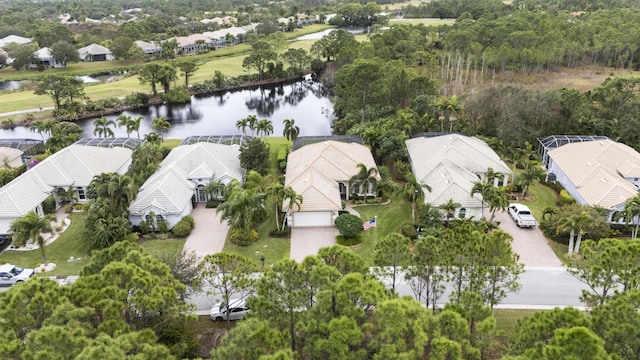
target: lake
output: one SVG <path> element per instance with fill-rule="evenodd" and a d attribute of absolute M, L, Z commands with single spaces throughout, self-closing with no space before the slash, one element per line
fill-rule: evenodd
<path fill-rule="evenodd" d="M 264 86 L 257 89 L 233 91 L 215 95 L 193 96 L 190 105 L 160 105 L 134 111 L 123 112 L 127 115 L 144 117 L 140 128 L 140 136 L 152 132 L 151 125 L 152 119 L 163 116 L 172 124 L 168 132 L 162 135 L 166 138 L 183 138 L 196 135 L 238 135 L 243 133 L 235 127 L 236 121 L 254 114 L 260 119 L 271 119 L 274 129 L 273 136 L 282 136 L 284 119 L 294 119 L 296 124 L 300 129 L 300 136 L 317 136 L 330 135 L 333 118 L 333 106 L 330 101 L 328 89 L 320 83 L 312 81 L 310 76 L 301 81 L 275 86 Z M 40 135 L 32 132 L 26 127 L 15 127 L 17 128 L 0 130 L 0 138 L 39 138 Z M 83 137 L 94 137 L 93 118 L 76 122 L 84 129 Z M 127 137 L 127 132 L 124 128 L 113 128 L 116 137 Z M 111 115 L 107 118 L 115 120 L 119 115 Z M 136 133 L 129 135 L 136 137 Z"/>

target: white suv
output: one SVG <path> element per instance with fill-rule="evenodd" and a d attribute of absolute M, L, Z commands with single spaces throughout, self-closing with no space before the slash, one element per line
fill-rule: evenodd
<path fill-rule="evenodd" d="M 10 286 L 15 284 L 21 282 L 25 281 L 30 278 L 35 274 L 33 269 L 22 268 L 11 264 L 5 263 L 7 264 L 0 265 L 0 286 Z"/>
<path fill-rule="evenodd" d="M 227 315 L 230 320 L 237 320 L 244 319 L 246 315 L 250 310 L 247 306 L 245 300 L 241 299 L 230 299 L 228 310 L 225 302 L 215 304 L 212 308 L 210 314 L 211 319 L 215 321 L 220 321 L 227 320 Z"/>

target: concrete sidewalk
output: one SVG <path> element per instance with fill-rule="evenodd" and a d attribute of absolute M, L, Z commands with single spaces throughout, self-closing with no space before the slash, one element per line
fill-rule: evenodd
<path fill-rule="evenodd" d="M 191 215 L 195 221 L 195 226 L 191 233 L 187 238 L 183 249 L 189 252 L 194 252 L 200 260 L 206 255 L 218 253 L 222 251 L 229 228 L 226 222 L 220 222 L 220 214 L 213 208 L 207 209 L 204 203 L 199 203 L 196 208 L 192 211 Z"/>

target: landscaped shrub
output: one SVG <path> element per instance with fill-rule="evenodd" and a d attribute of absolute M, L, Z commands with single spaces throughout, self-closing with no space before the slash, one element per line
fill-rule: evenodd
<path fill-rule="evenodd" d="M 218 205 L 222 203 L 222 201 L 215 199 L 211 199 L 209 200 L 208 200 L 205 207 L 208 208 L 217 208 Z"/>
<path fill-rule="evenodd" d="M 49 196 L 43 203 L 43 210 L 45 214 L 51 214 L 55 212 L 56 208 L 56 201 L 54 197 L 53 196 Z"/>
<path fill-rule="evenodd" d="M 145 221 L 142 221 L 138 226 L 138 230 L 140 234 L 144 235 L 149 233 L 151 229 L 149 223 Z"/>
<path fill-rule="evenodd" d="M 561 205 L 565 205 L 574 203 L 576 202 L 575 198 L 574 198 L 569 194 L 567 190 L 564 189 L 560 191 L 559 197 L 559 201 Z"/>
<path fill-rule="evenodd" d="M 130 106 L 135 107 L 143 107 L 148 105 L 150 100 L 150 95 L 145 93 L 140 92 L 136 92 L 129 95 L 125 96 L 124 101 L 124 103 Z"/>
<path fill-rule="evenodd" d="M 291 230 L 290 228 L 285 226 L 283 230 L 279 231 L 278 230 L 274 230 L 269 232 L 269 236 L 275 238 L 287 238 L 290 236 Z"/>
<path fill-rule="evenodd" d="M 185 215 L 181 220 L 181 221 L 185 221 L 189 223 L 192 228 L 195 227 L 195 221 L 193 217 L 189 215 Z"/>
<path fill-rule="evenodd" d="M 241 229 L 234 228 L 230 231 L 229 236 L 230 241 L 235 244 L 241 246 L 247 246 L 257 241 L 259 236 L 255 230 L 251 229 L 248 233 Z"/>
<path fill-rule="evenodd" d="M 184 237 L 188 236 L 191 232 L 192 228 L 191 224 L 183 219 L 184 220 L 181 220 L 173 226 L 172 230 L 173 234 L 177 237 Z"/>
<path fill-rule="evenodd" d="M 189 92 L 187 88 L 183 86 L 178 87 L 174 88 L 161 95 L 161 98 L 165 101 L 170 104 L 182 104 L 191 102 L 191 97 Z"/>
<path fill-rule="evenodd" d="M 277 161 L 279 165 L 281 172 L 285 173 L 286 169 L 287 161 L 287 156 L 289 152 L 289 148 L 288 144 L 281 144 L 278 151 L 277 156 Z"/>
<path fill-rule="evenodd" d="M 352 238 L 347 238 L 341 235 L 337 235 L 336 240 L 337 244 L 344 246 L 354 246 L 360 244 L 362 241 L 362 236 L 360 235 L 356 236 Z"/>
<path fill-rule="evenodd" d="M 158 232 L 162 233 L 166 233 L 169 231 L 167 222 L 165 221 L 158 221 L 157 226 L 157 228 Z"/>
<path fill-rule="evenodd" d="M 397 180 L 405 180 L 407 177 L 411 172 L 411 165 L 406 162 L 399 160 L 398 160 L 394 162 L 394 174 L 395 174 L 394 178 Z"/>
<path fill-rule="evenodd" d="M 70 203 L 66 203 L 64 206 L 64 212 L 68 214 L 73 212 L 74 206 Z"/>
<path fill-rule="evenodd" d="M 346 238 L 352 238 L 357 236 L 364 231 L 363 226 L 363 221 L 357 216 L 350 214 L 342 214 L 337 217 L 335 221 L 335 225 L 342 236 Z"/>
<path fill-rule="evenodd" d="M 414 225 L 412 224 L 406 223 L 402 225 L 401 230 L 402 235 L 409 238 L 413 240 L 417 239 L 418 235 L 418 234 Z"/>

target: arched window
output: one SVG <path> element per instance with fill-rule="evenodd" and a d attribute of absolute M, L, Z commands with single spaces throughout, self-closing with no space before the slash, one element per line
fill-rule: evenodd
<path fill-rule="evenodd" d="M 622 217 L 618 218 L 620 212 L 618 211 L 614 211 L 612 214 L 610 222 L 624 223 L 625 221 L 624 217 Z"/>
<path fill-rule="evenodd" d="M 466 208 L 460 208 L 459 213 L 458 211 L 458 216 L 460 219 L 464 219 L 466 216 L 466 210 L 467 212 Z"/>

